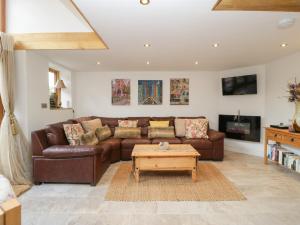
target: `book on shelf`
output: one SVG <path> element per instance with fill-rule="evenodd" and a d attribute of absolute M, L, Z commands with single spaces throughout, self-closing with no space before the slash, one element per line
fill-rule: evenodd
<path fill-rule="evenodd" d="M 282 162 L 284 162 L 283 158 L 284 154 L 288 153 L 289 151 L 283 148 L 280 148 L 278 151 L 278 156 L 279 154 L 278 158 L 278 162 L 280 165 L 284 165 L 284 163 Z"/>

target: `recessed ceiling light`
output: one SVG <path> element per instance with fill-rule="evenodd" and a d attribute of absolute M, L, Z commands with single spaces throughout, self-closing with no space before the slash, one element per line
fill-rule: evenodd
<path fill-rule="evenodd" d="M 146 64 L 149 65 L 150 63 L 150 61 L 147 61 Z"/>
<path fill-rule="evenodd" d="M 219 43 L 214 43 L 213 46 L 214 47 L 216 48 L 219 47 Z"/>
<path fill-rule="evenodd" d="M 198 65 L 200 63 L 197 61 L 195 61 L 195 65 Z"/>
<path fill-rule="evenodd" d="M 288 47 L 288 44 L 287 43 L 283 43 L 282 42 L 281 47 L 284 47 L 282 48 Z"/>
<path fill-rule="evenodd" d="M 97 61 L 97 65 L 100 65 L 102 63 L 99 61 Z"/>
<path fill-rule="evenodd" d="M 151 44 L 147 43 L 145 43 L 144 46 L 145 47 L 147 48 L 151 46 Z"/>
<path fill-rule="evenodd" d="M 140 0 L 140 4 L 144 5 L 148 5 L 150 2 L 150 0 Z"/>

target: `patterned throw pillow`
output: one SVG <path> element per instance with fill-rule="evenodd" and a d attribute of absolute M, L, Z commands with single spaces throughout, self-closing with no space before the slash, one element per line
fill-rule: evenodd
<path fill-rule="evenodd" d="M 96 129 L 102 127 L 102 123 L 100 119 L 92 119 L 94 120 L 82 121 L 81 122 L 83 129 L 84 127 L 85 132 L 89 132 L 91 131 L 95 132 Z"/>
<path fill-rule="evenodd" d="M 112 134 L 110 128 L 106 125 L 103 127 L 97 128 L 95 132 L 97 137 L 99 141 L 103 141 L 107 139 L 112 136 Z"/>
<path fill-rule="evenodd" d="M 150 121 L 150 127 L 169 127 L 169 121 Z"/>
<path fill-rule="evenodd" d="M 118 126 L 121 127 L 132 127 L 136 128 L 138 123 L 138 120 L 118 120 Z"/>
<path fill-rule="evenodd" d="M 68 141 L 70 145 L 74 146 L 75 145 L 80 145 L 80 138 L 84 133 L 84 131 L 81 125 L 82 124 L 63 124 L 64 130 Z"/>
<path fill-rule="evenodd" d="M 208 129 L 208 120 L 206 119 L 186 119 L 186 138 L 190 139 L 195 138 L 203 138 L 208 139 L 207 131 Z"/>
<path fill-rule="evenodd" d="M 80 145 L 97 145 L 99 143 L 98 139 L 95 134 L 95 132 L 91 131 L 89 132 L 84 134 L 80 136 Z"/>
<path fill-rule="evenodd" d="M 175 138 L 174 127 L 172 126 L 168 127 L 148 127 L 148 138 L 152 139 L 155 138 Z"/>
<path fill-rule="evenodd" d="M 175 124 L 176 136 L 179 137 L 185 137 L 186 131 L 186 119 L 182 119 L 176 118 L 175 120 Z"/>
<path fill-rule="evenodd" d="M 116 126 L 115 131 L 114 137 L 117 138 L 141 138 L 141 127 L 132 128 L 132 127 L 117 127 Z"/>

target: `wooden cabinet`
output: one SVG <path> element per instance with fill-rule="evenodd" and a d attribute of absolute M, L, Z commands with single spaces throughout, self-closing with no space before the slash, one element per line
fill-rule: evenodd
<path fill-rule="evenodd" d="M 300 133 L 292 133 L 285 129 L 270 128 L 266 128 L 265 133 L 264 153 L 264 161 L 266 165 L 268 162 L 268 158 L 267 154 L 268 141 L 271 140 L 281 144 L 285 144 L 290 145 L 297 148 L 300 148 Z"/>

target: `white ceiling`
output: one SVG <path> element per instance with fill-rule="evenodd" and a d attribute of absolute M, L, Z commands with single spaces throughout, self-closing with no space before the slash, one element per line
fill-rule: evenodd
<path fill-rule="evenodd" d="M 146 6 L 139 5 L 139 0 L 73 0 L 110 48 L 108 50 L 94 51 L 44 51 L 40 53 L 45 55 L 54 61 L 76 71 L 97 71 L 118 70 L 122 71 L 165 70 L 222 70 L 265 63 L 277 58 L 300 51 L 300 13 L 254 12 L 228 12 L 210 11 L 217 0 L 151 0 L 150 4 Z M 292 17 L 296 19 L 295 25 L 287 29 L 278 29 L 277 24 L 279 20 L 286 17 Z M 221 43 L 219 48 L 211 47 L 214 42 Z M 282 42 L 289 43 L 287 48 L 279 47 Z M 145 48 L 144 43 L 151 43 L 151 48 Z M 101 61 L 101 65 L 96 65 L 97 61 Z M 146 61 L 150 61 L 150 65 L 146 65 Z M 199 64 L 195 65 L 196 60 Z"/>

